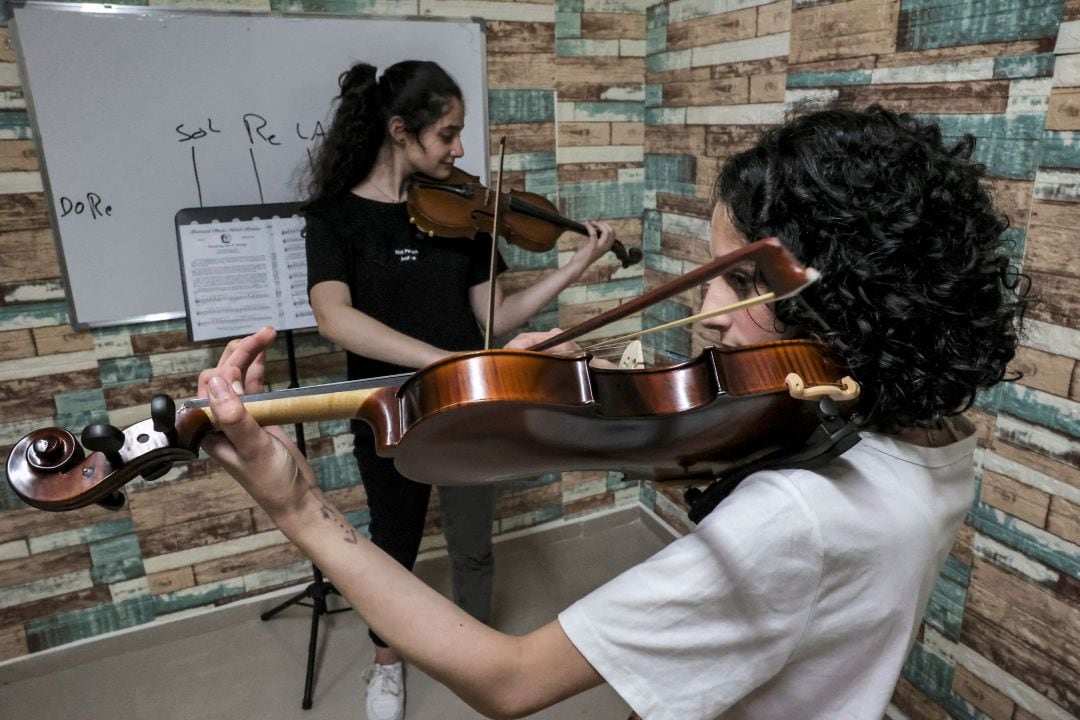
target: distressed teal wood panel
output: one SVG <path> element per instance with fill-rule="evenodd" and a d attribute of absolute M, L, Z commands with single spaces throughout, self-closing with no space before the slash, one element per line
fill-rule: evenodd
<path fill-rule="evenodd" d="M 656 489 L 652 482 L 642 482 L 640 487 L 639 500 L 642 504 L 644 506 L 650 510 L 655 511 L 656 501 Z"/>
<path fill-rule="evenodd" d="M 963 614 L 966 601 L 966 584 L 957 583 L 944 574 L 938 578 L 931 593 L 924 619 L 937 628 L 948 638 L 955 641 L 959 641 Z"/>
<path fill-rule="evenodd" d="M 669 9 L 667 4 L 654 4 L 647 8 L 646 13 L 646 55 L 652 55 L 664 51 L 667 46 L 667 29 L 669 22 Z"/>
<path fill-rule="evenodd" d="M 646 189 L 688 196 L 693 196 L 696 191 L 696 160 L 693 156 L 683 155 L 668 155 L 646 154 L 644 158 Z"/>
<path fill-rule="evenodd" d="M 514 170 L 530 172 L 556 168 L 556 153 L 552 152 L 535 152 L 533 153 L 516 153 L 512 155 L 508 155 L 506 159 L 506 170 Z"/>
<path fill-rule="evenodd" d="M 581 36 L 581 12 L 565 12 L 558 9 L 555 14 L 555 38 L 576 38 Z"/>
<path fill-rule="evenodd" d="M 33 137 L 27 112 L 23 110 L 10 110 L 8 111 L 0 111 L 0 139 L 30 139 Z"/>
<path fill-rule="evenodd" d="M 536 477 L 524 478 L 507 481 L 500 484 L 500 493 L 506 494 L 543 486 L 550 485 L 561 481 L 561 474 L 555 473 L 548 473 Z"/>
<path fill-rule="evenodd" d="M 354 458 L 350 455 L 331 455 L 311 459 L 310 463 L 314 470 L 320 486 L 324 490 L 333 490 L 353 486 L 360 483 L 360 474 Z"/>
<path fill-rule="evenodd" d="M 683 69 L 691 67 L 692 57 L 692 53 L 690 49 L 684 50 L 657 52 L 646 56 L 646 71 L 651 73 L 662 72 L 670 70 Z"/>
<path fill-rule="evenodd" d="M 673 355 L 682 358 L 688 357 L 692 350 L 692 336 L 685 328 L 673 328 L 666 330 L 653 332 L 643 337 L 643 343 L 647 344 L 657 352 L 669 356 Z M 691 309 L 670 299 L 662 301 L 651 306 L 643 313 L 643 327 L 647 329 L 656 327 L 665 323 L 683 319 L 689 316 Z"/>
<path fill-rule="evenodd" d="M 646 108 L 659 108 L 662 104 L 662 98 L 663 94 L 662 89 L 662 85 L 658 84 L 647 84 L 645 87 L 645 104 Z"/>
<path fill-rule="evenodd" d="M 1017 267 L 1022 266 L 1022 261 L 1026 247 L 1027 238 L 1026 231 L 1020 227 L 1011 227 L 1002 232 L 1001 240 L 1009 256 Z M 1023 218 L 1009 218 L 1013 222 L 1021 222 Z"/>
<path fill-rule="evenodd" d="M 96 410 L 94 411 L 84 411 L 78 412 L 57 414 L 55 417 L 55 424 L 60 427 L 66 428 L 77 436 L 81 433 L 82 429 L 88 425 L 96 423 L 108 423 L 108 413 L 104 410 Z"/>
<path fill-rule="evenodd" d="M 194 607 L 210 605 L 233 596 L 239 595 L 245 592 L 245 586 L 242 578 L 230 578 L 223 581 L 199 586 L 151 597 L 153 610 L 156 615 L 162 615 Z"/>
<path fill-rule="evenodd" d="M 106 408 L 103 390 L 98 388 L 79 391 L 55 393 L 54 400 L 56 407 L 57 415 L 84 413 L 88 412 L 93 413 L 97 412 L 104 413 Z"/>
<path fill-rule="evenodd" d="M 22 509 L 28 507 L 12 490 L 7 480 L 6 467 L 6 462 L 0 468 L 0 510 Z"/>
<path fill-rule="evenodd" d="M 639 217 L 642 209 L 644 182 L 629 182 L 587 183 L 568 183 L 560 186 L 560 202 L 565 216 L 574 218 L 593 219 L 601 219 Z"/>
<path fill-rule="evenodd" d="M 936 702 L 942 702 L 947 701 L 952 684 L 955 668 L 940 657 L 926 650 L 922 643 L 915 643 L 902 670 L 902 675 Z"/>
<path fill-rule="evenodd" d="M 498 520 L 499 532 L 508 532 L 512 530 L 530 527 L 563 518 L 563 508 L 561 502 L 532 510 L 528 512 Z"/>
<path fill-rule="evenodd" d="M 950 554 L 947 556 L 945 565 L 942 571 L 942 577 L 954 583 L 966 587 L 970 584 L 971 571 L 971 567 Z"/>
<path fill-rule="evenodd" d="M 562 57 L 616 56 L 619 54 L 619 39 L 568 38 L 556 39 L 556 55 Z"/>
<path fill-rule="evenodd" d="M 1067 573 L 1076 579 L 1080 579 L 1080 547 L 1067 542 L 1038 529 L 1004 512 L 977 500 L 966 521 L 977 530 L 1045 564 Z"/>
<path fill-rule="evenodd" d="M 78 528 L 30 538 L 29 542 L 31 553 L 35 554 L 68 547 L 96 542 L 133 533 L 134 527 L 132 519 L 128 517 L 93 524 Z"/>
<path fill-rule="evenodd" d="M 904 51 L 1056 37 L 1063 13 L 1063 0 L 983 0 L 979 2 L 964 0 L 902 0 L 898 26 L 898 50 Z"/>
<path fill-rule="evenodd" d="M 648 255 L 660 252 L 661 248 L 662 226 L 662 215 L 656 210 L 648 209 L 644 211 L 643 226 L 643 252 Z"/>
<path fill-rule="evenodd" d="M 584 11 L 585 0 L 556 0 L 555 6 L 556 8 L 556 12 L 567 12 L 580 13 Z"/>
<path fill-rule="evenodd" d="M 151 622 L 155 617 L 152 600 L 148 597 L 138 597 L 130 600 L 67 612 L 48 618 L 34 620 L 26 624 L 25 629 L 30 652 L 35 652 L 119 630 Z"/>
<path fill-rule="evenodd" d="M 955 694 L 950 692 L 949 696 L 944 703 L 945 708 L 952 720 L 995 720 L 991 717 L 981 712 L 961 697 Z"/>
<path fill-rule="evenodd" d="M 1003 383 L 1001 391 L 1001 402 L 999 410 L 1058 432 L 1075 437 L 1080 437 L 1080 404 L 1057 396 L 1015 383 Z"/>
<path fill-rule="evenodd" d="M 66 303 L 56 302 L 48 302 L 46 303 L 22 304 L 0 307 L 0 331 L 69 324 L 68 308 Z"/>
<path fill-rule="evenodd" d="M 542 195 L 552 202 L 556 202 L 558 193 L 558 174 L 555 168 L 529 170 L 525 172 L 525 190 L 531 192 Z"/>
<path fill-rule="evenodd" d="M 1041 149 L 1040 166 L 1044 168 L 1080 168 L 1080 132 L 1066 131 L 1046 131 L 1042 141 Z"/>
<path fill-rule="evenodd" d="M 977 392 L 973 406 L 984 411 L 992 414 L 996 413 L 1001 401 L 1001 396 L 1002 384 L 1000 384 L 988 389 L 984 389 Z"/>
<path fill-rule="evenodd" d="M 989 175 L 993 176 L 1016 179 L 1034 179 L 1038 164 L 1040 150 L 1039 141 L 1004 137 L 994 137 L 977 141 L 973 157 L 975 161 L 984 164 Z"/>
<path fill-rule="evenodd" d="M 537 253 L 528 251 L 513 245 L 500 241 L 500 252 L 510 268 L 516 271 L 521 270 L 533 270 L 555 268 L 558 264 L 558 251 L 554 248 L 548 251 Z"/>
<path fill-rule="evenodd" d="M 944 136 L 958 136 L 962 134 L 970 134 L 978 138 L 986 138 L 1003 137 L 1030 140 L 1042 140 L 1044 132 L 1045 113 L 1026 113 L 1007 116 L 998 114 L 981 115 L 945 114 L 917 114 L 918 119 L 938 124 Z"/>
<path fill-rule="evenodd" d="M 872 74 L 870 70 L 852 70 L 850 71 L 815 72 L 797 72 L 788 74 L 786 87 L 790 89 L 844 85 L 860 85 L 871 84 Z"/>
<path fill-rule="evenodd" d="M 550 90 L 506 89 L 490 89 L 488 93 L 489 101 L 489 121 L 493 124 L 550 122 L 555 119 L 555 109 L 554 92 Z"/>
<path fill-rule="evenodd" d="M 144 576 L 145 571 L 141 556 L 141 551 L 136 535 L 133 533 L 89 544 L 92 564 L 91 576 L 96 583 L 112 583 Z"/>
<path fill-rule="evenodd" d="M 359 531 L 363 527 L 365 536 L 370 537 L 370 533 L 368 529 L 370 524 L 370 511 L 367 507 L 362 509 L 355 510 L 344 513 L 345 519 L 355 528 Z"/>
<path fill-rule="evenodd" d="M 1052 76 L 1055 64 L 1055 55 L 1051 52 L 1024 55 L 997 57 L 994 62 L 993 78 L 1023 78 L 1046 77 Z"/>
<path fill-rule="evenodd" d="M 101 360 L 98 365 L 102 384 L 104 388 L 133 384 L 147 381 L 151 376 L 151 367 L 149 358 L 145 356 L 133 356 Z"/>
<path fill-rule="evenodd" d="M 644 122 L 644 107 L 642 102 L 574 102 L 574 117 L 576 121 Z"/>
<path fill-rule="evenodd" d="M 350 433 L 350 422 L 347 420 L 335 420 L 333 421 L 325 421 L 318 423 L 319 437 L 325 437 Z"/>

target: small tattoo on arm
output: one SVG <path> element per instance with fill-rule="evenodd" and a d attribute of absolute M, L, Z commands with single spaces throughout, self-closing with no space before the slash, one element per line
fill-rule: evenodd
<path fill-rule="evenodd" d="M 358 544 L 358 538 L 354 528 L 351 526 L 337 510 L 325 504 L 321 504 L 321 513 L 323 518 L 332 522 L 342 530 L 344 531 L 344 540 L 349 543 L 354 545 Z"/>

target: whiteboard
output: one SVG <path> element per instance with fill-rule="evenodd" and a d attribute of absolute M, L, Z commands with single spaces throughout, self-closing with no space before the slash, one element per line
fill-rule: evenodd
<path fill-rule="evenodd" d="M 360 60 L 380 68 L 408 58 L 439 62 L 461 86 L 467 110 L 462 169 L 487 179 L 485 28 L 481 20 L 233 13 L 151 9 L 140 7 L 34 2 L 13 9 L 13 33 L 49 204 L 50 217 L 62 259 L 73 325 L 87 327 L 183 317 L 185 309 L 174 222 L 180 208 L 281 203 L 301 200 L 299 181 L 322 131 L 328 127 L 339 74 Z"/>

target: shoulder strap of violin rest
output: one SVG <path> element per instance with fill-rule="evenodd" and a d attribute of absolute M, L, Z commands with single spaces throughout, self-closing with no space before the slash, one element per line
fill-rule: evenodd
<path fill-rule="evenodd" d="M 860 441 L 856 426 L 848 418 L 842 417 L 835 401 L 826 397 L 819 400 L 818 413 L 821 422 L 802 447 L 794 452 L 780 452 L 744 465 L 714 480 L 706 489 L 688 488 L 683 494 L 690 507 L 686 515 L 693 523 L 698 524 L 749 475 L 755 472 L 772 469 L 811 469 L 822 465 L 838 457 Z"/>

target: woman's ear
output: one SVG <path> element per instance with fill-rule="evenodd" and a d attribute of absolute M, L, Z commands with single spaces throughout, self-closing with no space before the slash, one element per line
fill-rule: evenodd
<path fill-rule="evenodd" d="M 406 142 L 408 135 L 403 119 L 399 116 L 394 116 L 389 119 L 387 126 L 388 134 L 395 144 L 403 146 Z"/>

